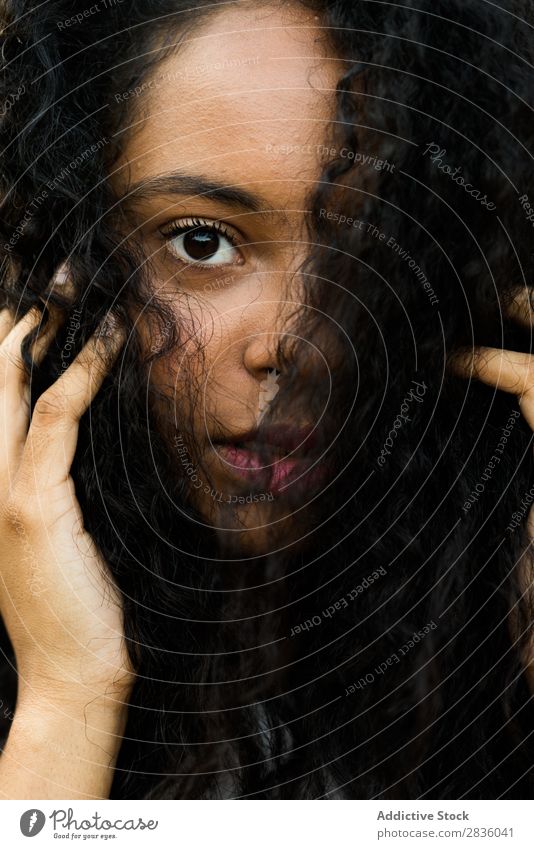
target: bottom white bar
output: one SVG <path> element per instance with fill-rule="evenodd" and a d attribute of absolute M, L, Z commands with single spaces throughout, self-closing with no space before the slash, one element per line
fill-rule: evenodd
<path fill-rule="evenodd" d="M 213 801 L 44 801 L 0 801 L 1 844 L 6 847 L 79 845 L 156 847 L 160 845 L 204 849 L 325 849 L 329 847 L 405 847 L 412 849 L 419 847 L 488 847 L 529 849 L 533 846 L 532 803 L 528 801 L 397 801 L 385 803 L 378 801 Z M 35 836 L 35 844 L 28 843 Z"/>

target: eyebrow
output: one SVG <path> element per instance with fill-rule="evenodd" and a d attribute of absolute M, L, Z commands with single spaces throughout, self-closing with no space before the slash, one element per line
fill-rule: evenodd
<path fill-rule="evenodd" d="M 265 199 L 244 189 L 213 180 L 201 174 L 195 175 L 186 173 L 178 170 L 173 172 L 146 178 L 130 187 L 123 199 L 148 199 L 159 195 L 172 194 L 187 196 L 191 199 L 201 197 L 220 202 L 225 205 L 237 209 L 243 209 L 266 216 L 272 217 L 276 212 Z"/>

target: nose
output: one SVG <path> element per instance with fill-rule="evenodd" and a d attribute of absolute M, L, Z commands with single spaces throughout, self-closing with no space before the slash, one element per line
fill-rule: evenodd
<path fill-rule="evenodd" d="M 284 355 L 288 358 L 295 327 L 295 313 L 302 303 L 302 283 L 295 272 L 299 266 L 292 250 L 289 256 L 283 255 L 280 259 L 280 268 L 271 271 L 266 280 L 262 279 L 262 288 L 260 298 L 251 304 L 251 310 L 248 315 L 246 343 L 243 348 L 242 358 L 245 369 L 255 379 L 261 382 L 274 370 L 280 372 L 284 369 L 281 363 Z M 280 348 L 281 342 L 285 343 L 281 352 Z"/>
<path fill-rule="evenodd" d="M 243 362 L 246 369 L 251 376 L 257 380 L 263 380 L 268 372 L 274 369 L 279 370 L 278 346 L 282 335 L 278 332 L 260 330 L 250 335 L 245 346 L 243 354 Z"/>

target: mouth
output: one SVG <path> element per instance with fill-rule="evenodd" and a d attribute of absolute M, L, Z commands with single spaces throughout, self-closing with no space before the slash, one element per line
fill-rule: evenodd
<path fill-rule="evenodd" d="M 302 429 L 279 425 L 267 428 L 259 433 L 258 430 L 236 435 L 214 443 L 215 449 L 226 467 L 226 471 L 256 487 L 262 487 L 268 494 L 278 495 L 298 478 L 307 479 L 306 472 L 310 465 L 306 458 L 306 453 L 312 446 L 312 429 Z"/>

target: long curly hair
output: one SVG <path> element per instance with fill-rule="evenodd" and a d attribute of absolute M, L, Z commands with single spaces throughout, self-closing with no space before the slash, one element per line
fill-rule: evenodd
<path fill-rule="evenodd" d="M 0 85 L 0 236 L 2 299 L 20 314 L 37 305 L 47 322 L 51 302 L 66 311 L 66 321 L 42 366 L 36 367 L 24 345 L 34 401 L 57 377 L 111 308 L 129 331 L 127 347 L 83 421 L 73 474 L 88 529 L 105 557 L 123 596 L 126 637 L 138 672 L 112 790 L 112 798 L 527 798 L 531 796 L 534 717 L 524 666 L 533 612 L 517 569 L 527 550 L 525 527 L 532 496 L 532 436 L 514 397 L 454 376 L 446 368 L 451 353 L 478 344 L 531 351 L 531 334 L 506 315 L 514 286 L 530 287 L 533 269 L 530 203 L 534 205 L 532 93 L 534 89 L 532 30 L 528 0 L 495 3 L 455 0 L 380 3 L 373 0 L 309 0 L 303 4 L 314 11 L 346 67 L 335 91 L 337 115 L 325 144 L 330 153 L 311 197 L 310 252 L 302 274 L 308 307 L 297 320 L 300 343 L 286 352 L 288 381 L 276 398 L 277 410 L 311 410 L 323 422 L 319 450 L 326 451 L 332 476 L 306 514 L 306 544 L 247 560 L 223 549 L 216 533 L 200 532 L 171 448 L 146 405 L 151 363 L 180 345 L 173 318 L 149 289 L 142 247 L 121 240 L 121 210 L 107 180 L 134 117 L 135 99 L 117 100 L 112 93 L 135 90 L 187 30 L 225 3 L 148 0 L 108 5 L 85 26 L 57 27 L 84 9 L 83 3 L 51 0 L 35 9 L 25 0 L 5 0 L 1 12 L 3 76 Z M 5 634 L 1 695 L 6 733 L 15 706 L 15 661 Z M 306 368 L 306 343 L 320 339 L 333 364 L 328 392 Z M 136 337 L 132 306 L 164 332 L 162 347 L 147 357 Z M 67 299 L 49 289 L 52 273 L 68 259 L 75 287 Z"/>

